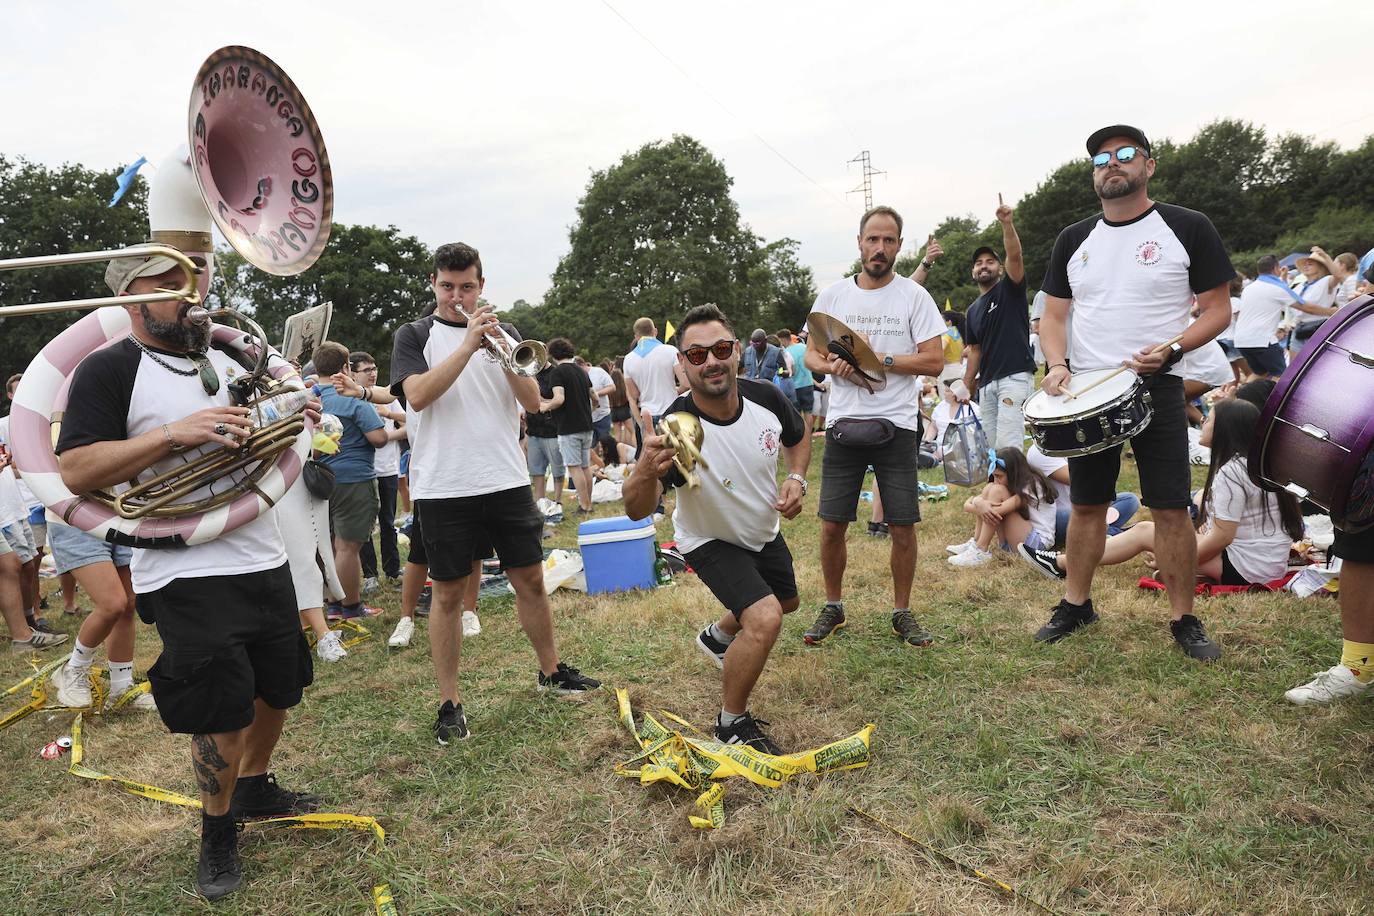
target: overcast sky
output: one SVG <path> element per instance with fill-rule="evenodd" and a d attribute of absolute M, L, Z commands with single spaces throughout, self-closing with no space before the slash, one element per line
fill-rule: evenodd
<path fill-rule="evenodd" d="M 1082 155 L 1085 135 L 1103 124 L 1123 122 L 1181 141 L 1218 116 L 1248 119 L 1274 133 L 1299 132 L 1353 147 L 1374 130 L 1374 104 L 1360 43 L 1374 33 L 1374 5 L 1363 1 L 1290 3 L 1242 2 L 837 3 L 596 0 L 497 2 L 172 3 L 7 1 L 0 33 L 0 151 L 50 165 L 73 162 L 104 169 L 145 155 L 154 163 L 186 136 L 185 114 L 193 77 L 204 58 L 221 45 L 248 44 L 270 56 L 296 81 L 320 121 L 334 170 L 338 222 L 397 226 L 430 245 L 461 239 L 481 248 L 493 303 L 542 299 L 589 176 L 644 143 L 689 133 L 724 160 L 743 219 L 765 240 L 793 236 L 821 286 L 837 278 L 854 257 L 861 173 L 846 162 L 867 148 L 877 169 L 875 201 L 896 206 L 907 219 L 907 247 L 919 246 L 942 217 L 971 212 L 987 223 L 1001 193 L 1014 202 L 1064 160 Z"/>

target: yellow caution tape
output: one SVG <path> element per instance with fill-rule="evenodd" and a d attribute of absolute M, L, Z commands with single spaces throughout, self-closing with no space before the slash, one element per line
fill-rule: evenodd
<path fill-rule="evenodd" d="M 617 774 L 638 779 L 642 785 L 663 781 L 694 791 L 707 787 L 694 803 L 706 816 L 689 815 L 690 824 L 697 829 L 716 829 L 724 823 L 724 783 L 711 781 L 740 776 L 760 786 L 777 787 L 801 774 L 860 768 L 868 765 L 873 724 L 869 724 L 854 735 L 813 750 L 787 755 L 770 755 L 742 745 L 727 745 L 710 738 L 686 736 L 680 731 L 670 731 L 647 712 L 641 725 L 636 729 L 627 691 L 622 688 L 615 691 L 619 719 L 638 743 L 641 752 L 614 767 Z M 661 711 L 664 718 L 697 732 L 691 725 L 673 714 Z"/>
<path fill-rule="evenodd" d="M 1056 911 L 1017 890 L 1012 886 L 954 858 L 933 846 L 913 836 L 902 831 L 872 814 L 851 805 L 848 809 L 856 815 L 866 819 L 886 829 L 944 862 L 1007 894 L 1053 916 L 1060 916 Z"/>
<path fill-rule="evenodd" d="M 349 631 L 359 634 L 341 642 L 341 646 L 346 649 L 357 645 L 371 637 L 371 632 L 361 624 L 351 620 L 341 620 L 329 628 L 331 632 L 338 632 Z M 318 641 L 314 633 L 307 628 L 307 639 L 310 646 L 314 648 Z"/>
<path fill-rule="evenodd" d="M 399 911 L 395 903 L 388 884 L 381 884 L 374 887 L 373 894 L 374 907 L 377 916 L 399 916 Z"/>
<path fill-rule="evenodd" d="M 10 696 L 36 681 L 40 681 L 49 673 L 70 659 L 71 653 L 50 661 L 41 667 L 39 667 L 31 661 L 35 669 L 33 674 L 7 689 L 0 696 L 2 698 Z"/>
<path fill-rule="evenodd" d="M 274 825 L 284 825 L 299 829 L 349 829 L 372 832 L 377 839 L 379 847 L 384 847 L 385 831 L 374 817 L 339 813 L 326 812 L 292 816 L 256 819 L 245 823 L 245 829 Z"/>
<path fill-rule="evenodd" d="M 11 696 L 26 687 L 32 685 L 30 702 L 6 715 L 0 719 L 0 731 L 25 718 L 32 713 L 45 708 L 48 698 L 44 683 L 48 674 L 66 662 L 70 658 L 69 654 L 50 661 L 41 667 L 34 664 L 34 673 L 6 690 L 0 698 Z"/>

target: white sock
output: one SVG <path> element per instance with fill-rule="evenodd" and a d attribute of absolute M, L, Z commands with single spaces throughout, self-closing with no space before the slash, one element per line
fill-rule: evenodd
<path fill-rule="evenodd" d="M 714 622 L 708 627 L 710 636 L 723 644 L 728 645 L 734 640 L 735 636 L 727 633 L 719 628 L 718 624 Z"/>
<path fill-rule="evenodd" d="M 109 666 L 111 695 L 116 695 L 131 688 L 133 684 L 133 661 L 119 662 L 110 661 Z"/>
<path fill-rule="evenodd" d="M 85 645 L 77 637 L 74 641 L 74 647 L 67 667 L 73 670 L 88 670 L 92 664 L 98 647 L 89 647 Z"/>
<path fill-rule="evenodd" d="M 722 708 L 718 718 L 718 724 L 722 727 L 728 727 L 744 717 L 748 713 L 732 713 Z"/>

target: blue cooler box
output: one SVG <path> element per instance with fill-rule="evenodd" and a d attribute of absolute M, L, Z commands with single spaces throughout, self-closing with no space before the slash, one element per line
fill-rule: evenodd
<path fill-rule="evenodd" d="M 584 522 L 579 526 L 578 545 L 583 561 L 588 594 L 651 588 L 655 587 L 655 529 L 651 517 L 638 521 L 622 516 Z"/>

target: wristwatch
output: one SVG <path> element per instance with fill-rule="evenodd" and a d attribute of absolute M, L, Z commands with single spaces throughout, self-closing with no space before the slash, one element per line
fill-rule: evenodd
<path fill-rule="evenodd" d="M 932 270 L 934 266 L 934 262 L 926 260 L 921 261 L 921 266 L 928 271 Z"/>
<path fill-rule="evenodd" d="M 883 356 L 883 364 L 884 368 L 892 368 L 895 364 L 895 360 L 894 355 L 888 354 Z"/>
<path fill-rule="evenodd" d="M 1184 355 L 1184 350 L 1180 343 L 1175 342 L 1170 345 L 1169 350 L 1163 363 L 1159 371 L 1167 370 L 1181 360 Z"/>
<path fill-rule="evenodd" d="M 799 474 L 788 474 L 786 480 L 796 480 L 801 486 L 804 497 L 808 493 L 808 484 L 806 478 Z"/>

